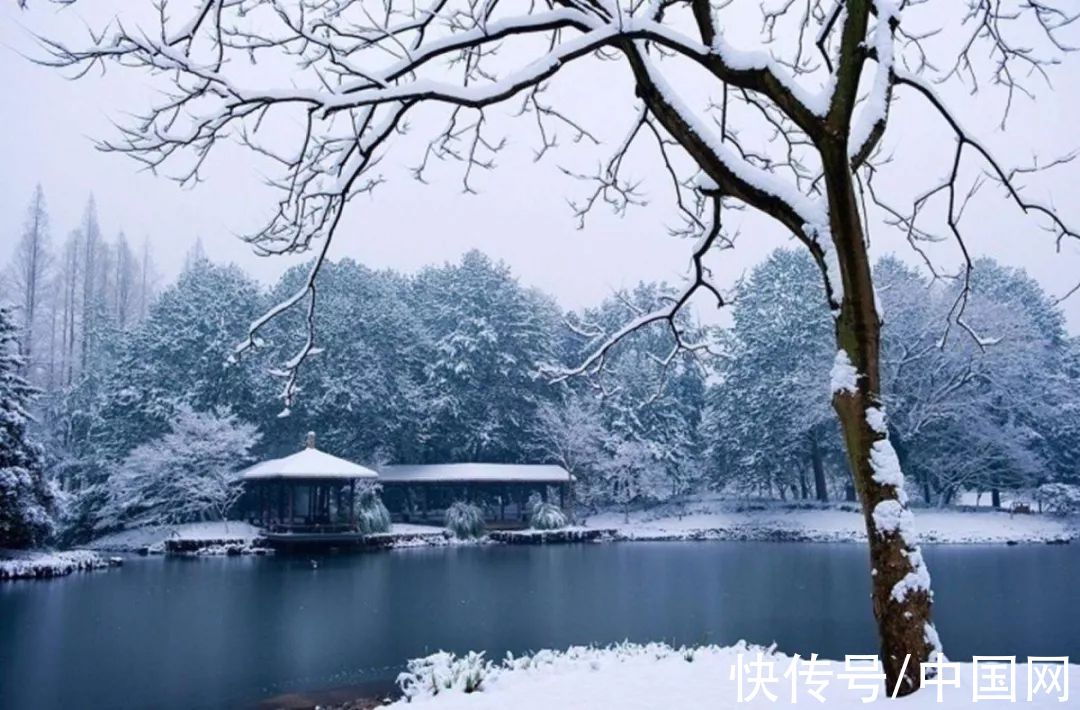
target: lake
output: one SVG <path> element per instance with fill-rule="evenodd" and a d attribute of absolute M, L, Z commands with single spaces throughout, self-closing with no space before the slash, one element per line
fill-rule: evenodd
<path fill-rule="evenodd" d="M 831 657 L 877 652 L 870 607 L 867 550 L 857 544 L 708 542 L 660 542 L 565 545 L 427 548 L 319 557 L 317 568 L 307 556 L 181 559 L 131 558 L 123 568 L 50 580 L 0 583 L 0 707 L 7 709 L 246 708 L 283 693 L 391 682 L 407 659 L 440 650 L 487 650 L 488 657 L 577 644 L 662 640 L 677 644 L 775 641 L 782 651 Z M 1029 546 L 930 546 L 924 550 L 934 579 L 937 624 L 949 657 L 960 660 L 976 655 L 1080 655 L 1080 546 Z"/>

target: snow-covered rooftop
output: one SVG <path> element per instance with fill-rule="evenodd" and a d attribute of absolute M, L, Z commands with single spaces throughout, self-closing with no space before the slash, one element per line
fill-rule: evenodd
<path fill-rule="evenodd" d="M 384 466 L 380 468 L 379 475 L 380 480 L 387 483 L 404 482 L 515 482 L 549 484 L 566 483 L 572 480 L 571 475 L 562 467 L 555 465 L 534 465 L 471 463 L 457 464 L 407 465 Z"/>
<path fill-rule="evenodd" d="M 242 478 L 248 480 L 283 478 L 308 478 L 315 479 L 338 478 L 352 479 L 359 478 L 377 478 L 376 472 L 368 468 L 318 450 L 313 447 L 308 447 L 292 455 L 259 463 L 243 471 Z"/>

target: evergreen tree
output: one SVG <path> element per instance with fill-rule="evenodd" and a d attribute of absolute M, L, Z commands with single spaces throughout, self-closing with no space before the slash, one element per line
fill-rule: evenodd
<path fill-rule="evenodd" d="M 827 499 L 826 461 L 836 457 L 837 432 L 828 389 L 820 384 L 826 380 L 835 355 L 829 314 L 819 306 L 826 296 L 811 258 L 799 251 L 779 249 L 753 271 L 741 285 L 734 301 L 732 325 L 719 366 L 720 384 L 711 390 L 709 416 L 705 426 L 710 440 L 709 459 L 718 483 L 733 484 L 736 489 L 786 497 L 791 492 Z"/>
<path fill-rule="evenodd" d="M 412 291 L 409 279 L 390 271 L 374 271 L 348 259 L 324 265 L 319 277 L 314 325 L 315 344 L 325 353 L 307 359 L 297 377 L 300 391 L 287 417 L 273 417 L 281 407 L 277 380 L 260 373 L 255 377 L 263 407 L 268 447 L 292 447 L 308 430 L 316 430 L 327 449 L 350 459 L 372 463 L 377 459 L 413 460 L 420 455 L 420 427 L 425 405 L 419 391 L 430 349 L 415 306 L 410 302 Z M 306 313 L 296 308 L 271 324 L 265 332 L 266 352 L 258 363 L 279 363 L 288 359 L 300 348 L 306 336 Z M 306 265 L 289 270 L 271 292 L 271 301 L 277 302 L 298 290 L 310 267 Z"/>
<path fill-rule="evenodd" d="M 503 263 L 495 264 L 479 251 L 470 251 L 459 264 L 423 270 L 414 281 L 414 299 L 432 349 L 426 369 L 423 395 L 429 406 L 425 428 L 426 456 L 435 461 L 518 461 L 524 458 L 530 432 L 534 431 L 539 404 L 557 396 L 557 390 L 538 374 L 541 365 L 555 360 L 553 336 L 559 313 L 548 297 L 522 287 Z"/>
<path fill-rule="evenodd" d="M 18 353 L 17 330 L 11 307 L 0 306 L 0 548 L 20 548 L 40 545 L 51 535 L 56 505 L 56 494 L 46 478 L 44 454 L 40 446 L 29 439 L 27 431 L 30 421 L 28 408 L 36 392 L 20 374 L 24 362 Z"/>

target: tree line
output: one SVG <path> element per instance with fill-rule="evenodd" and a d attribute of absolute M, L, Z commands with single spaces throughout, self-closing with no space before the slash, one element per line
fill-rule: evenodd
<path fill-rule="evenodd" d="M 231 358 L 254 319 L 301 287 L 308 269 L 295 266 L 267 289 L 237 267 L 212 263 L 196 247 L 175 282 L 155 292 L 151 252 L 135 257 L 123 238 L 102 239 L 91 201 L 80 227 L 54 251 L 41 190 L 32 199 L 24 232 L 5 277 L 7 352 L 4 406 L 34 414 L 7 435 L 39 453 L 19 464 L 25 486 L 0 479 L 6 541 L 81 540 L 129 524 L 191 520 L 219 513 L 236 491 L 229 478 L 244 462 L 293 452 L 309 429 L 318 431 L 321 448 L 358 462 L 555 462 L 577 476 L 577 500 L 586 507 L 647 505 L 703 491 L 771 498 L 853 498 L 826 380 L 835 356 L 831 317 L 810 256 L 779 249 L 736 286 L 729 326 L 705 326 L 683 313 L 675 323 L 635 331 L 580 377 L 557 376 L 584 361 L 610 333 L 673 298 L 674 290 L 663 283 L 641 283 L 588 308 L 566 313 L 549 295 L 521 284 L 507 267 L 476 251 L 411 275 L 370 268 L 348 259 L 324 265 L 311 327 L 319 350 L 300 369 L 297 398 L 285 413 L 278 364 L 293 356 L 307 336 L 306 310 L 291 309 L 264 328 L 253 352 Z M 1061 312 L 1032 278 L 986 259 L 977 263 L 961 325 L 952 310 L 963 283 L 931 280 L 889 256 L 875 265 L 885 332 L 883 356 L 890 437 L 919 496 L 931 505 L 954 502 L 959 491 L 1044 490 L 1052 502 L 1065 499 L 1077 482 L 1080 459 L 1080 345 L 1067 334 Z M 33 533 L 17 535 L 21 510 L 37 522 Z"/>

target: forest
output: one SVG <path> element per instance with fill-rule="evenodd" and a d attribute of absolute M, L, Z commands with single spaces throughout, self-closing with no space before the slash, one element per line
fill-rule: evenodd
<path fill-rule="evenodd" d="M 208 261 L 196 240 L 176 281 L 162 284 L 149 247 L 104 235 L 92 197 L 79 224 L 59 241 L 40 187 L 31 198 L 12 258 L 4 268 L 0 325 L 0 452 L 0 547 L 82 542 L 108 531 L 136 525 L 222 518 L 240 490 L 236 472 L 252 460 L 292 452 L 310 429 L 318 433 L 321 448 L 367 465 L 475 461 L 561 464 L 577 478 L 576 502 L 587 509 L 641 507 L 709 491 L 740 498 L 855 500 L 827 384 L 836 352 L 824 286 L 809 254 L 780 248 L 737 283 L 723 325 L 706 324 L 689 315 L 632 333 L 581 376 L 565 377 L 623 324 L 676 297 L 669 284 L 643 282 L 582 310 L 565 311 L 553 297 L 521 283 L 507 266 L 478 252 L 410 274 L 374 269 L 346 258 L 322 266 L 312 326 L 315 349 L 299 370 L 296 400 L 286 409 L 278 364 L 289 359 L 307 338 L 304 310 L 290 310 L 261 330 L 253 350 L 235 356 L 253 320 L 300 288 L 309 269 L 297 265 L 271 285 L 261 284 L 238 267 Z M 874 265 L 883 321 L 883 359 L 889 435 L 906 472 L 912 498 L 926 505 L 952 505 L 962 491 L 984 493 L 996 505 L 1005 491 L 1022 494 L 1050 513 L 1076 509 L 1080 487 L 1080 340 L 1068 334 L 1060 308 L 1025 272 L 985 259 L 976 261 L 964 319 L 949 319 L 963 281 L 929 278 L 916 266 L 887 255 Z"/>

